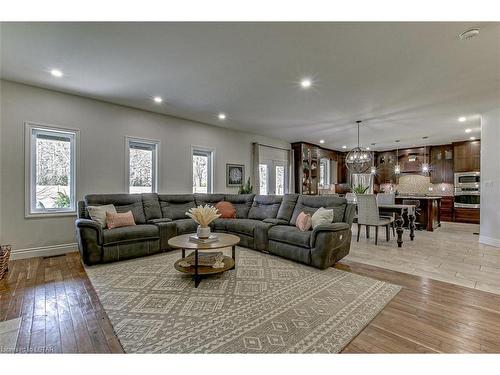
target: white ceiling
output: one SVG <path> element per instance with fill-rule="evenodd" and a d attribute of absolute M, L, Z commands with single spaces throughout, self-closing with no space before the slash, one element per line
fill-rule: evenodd
<path fill-rule="evenodd" d="M 395 140 L 400 139 L 399 147 L 443 143 L 480 136 L 480 113 L 500 106 L 500 23 L 380 23 L 3 23 L 1 31 L 1 78 L 72 93 L 138 108 L 293 141 L 303 140 L 318 143 L 319 139 L 326 139 L 325 146 L 338 149 L 343 145 L 353 147 L 356 142 L 355 120 L 364 120 L 361 136 L 362 145 L 376 144 L 375 149 L 396 148 Z M 458 34 L 473 25 L 481 28 L 480 36 L 469 40 L 458 40 Z M 304 76 L 313 77 L 313 87 L 308 90 L 300 89 L 299 81 Z M 52 68 L 61 69 L 65 75 L 56 79 L 47 72 Z M 160 105 L 154 104 L 151 97 L 161 95 L 165 101 Z M 224 122 L 217 119 L 217 112 L 228 113 Z M 457 122 L 459 115 L 468 117 L 465 123 Z M 465 134 L 464 128 L 473 128 L 472 134 Z"/>

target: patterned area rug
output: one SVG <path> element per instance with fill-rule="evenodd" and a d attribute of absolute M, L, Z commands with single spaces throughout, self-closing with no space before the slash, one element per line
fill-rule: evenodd
<path fill-rule="evenodd" d="M 383 308 L 399 291 L 400 287 L 335 269 L 320 270 L 270 255 L 238 247 L 236 269 L 214 276 L 204 278 L 196 290 L 192 278 L 175 270 L 172 264 L 181 257 L 178 251 L 127 261 L 90 267 L 86 269 L 92 283 L 126 353 L 336 353 L 342 350 Z"/>

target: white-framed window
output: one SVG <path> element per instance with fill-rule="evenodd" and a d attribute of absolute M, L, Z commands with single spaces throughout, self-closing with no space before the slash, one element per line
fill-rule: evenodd
<path fill-rule="evenodd" d="M 215 150 L 209 148 L 194 146 L 191 149 L 192 167 L 192 188 L 193 193 L 213 193 L 214 159 Z"/>
<path fill-rule="evenodd" d="M 158 158 L 160 141 L 154 140 L 144 139 L 129 137 L 125 137 L 126 171 L 126 188 L 129 193 L 147 193 L 158 192 Z"/>
<path fill-rule="evenodd" d="M 63 128 L 47 125 L 25 122 L 25 142 L 26 196 L 25 211 L 26 217 L 31 217 L 53 215 L 74 215 L 76 211 L 76 188 L 78 157 L 79 130 Z"/>
<path fill-rule="evenodd" d="M 260 184 L 259 189 L 259 194 L 264 195 L 270 194 L 273 195 L 282 195 L 289 190 L 287 180 L 288 176 L 287 169 L 287 162 L 276 160 L 265 160 L 260 162 L 259 167 L 259 180 Z"/>

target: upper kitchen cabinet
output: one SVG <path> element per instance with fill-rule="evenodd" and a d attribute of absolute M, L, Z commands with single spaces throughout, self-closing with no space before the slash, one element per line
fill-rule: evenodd
<path fill-rule="evenodd" d="M 453 183 L 454 173 L 454 149 L 453 145 L 449 144 L 450 145 L 432 146 L 430 152 L 430 163 L 431 167 L 430 172 L 430 177 L 431 183 Z"/>
<path fill-rule="evenodd" d="M 475 141 L 470 141 L 453 143 L 454 172 L 463 172 L 480 171 L 480 140 L 473 140 Z"/>
<path fill-rule="evenodd" d="M 400 166 L 401 173 L 414 173 L 419 174 L 422 170 L 422 165 L 427 157 L 427 151 L 426 147 L 420 147 L 418 148 L 400 149 L 398 153 L 398 158 Z"/>
<path fill-rule="evenodd" d="M 386 152 L 379 152 L 375 154 L 376 161 L 375 163 L 377 167 L 376 184 L 396 183 L 396 177 L 394 173 L 394 168 L 396 164 L 396 151 L 388 151 Z"/>

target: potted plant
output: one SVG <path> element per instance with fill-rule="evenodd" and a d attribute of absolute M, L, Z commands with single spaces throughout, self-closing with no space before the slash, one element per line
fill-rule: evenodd
<path fill-rule="evenodd" d="M 369 188 L 369 186 L 366 186 L 366 187 L 360 184 L 357 185 L 351 188 L 351 192 L 355 193 L 356 194 L 365 194 L 366 192 Z"/>
<path fill-rule="evenodd" d="M 241 186 L 238 192 L 238 194 L 248 194 L 252 193 L 253 189 L 253 187 L 250 183 L 250 177 L 249 177 L 246 183 Z"/>
<path fill-rule="evenodd" d="M 209 238 L 211 232 L 210 229 L 209 224 L 213 221 L 221 216 L 216 208 L 208 205 L 202 206 L 201 205 L 191 209 L 185 214 L 194 220 L 198 224 L 197 231 L 197 236 L 200 238 Z"/>

